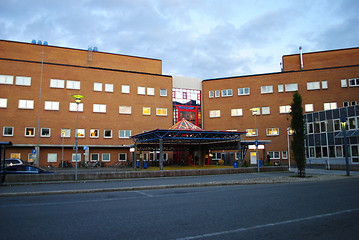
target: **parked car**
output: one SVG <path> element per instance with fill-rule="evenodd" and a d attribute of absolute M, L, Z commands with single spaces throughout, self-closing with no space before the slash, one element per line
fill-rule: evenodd
<path fill-rule="evenodd" d="M 10 166 L 5 168 L 5 173 L 8 174 L 42 174 L 55 173 L 53 172 L 47 171 L 38 167 L 30 165 L 26 165 L 24 164 L 22 165 L 16 165 Z"/>
<path fill-rule="evenodd" d="M 13 158 L 8 158 L 10 159 L 5 159 L 5 167 L 20 165 L 24 165 L 24 163 L 21 159 Z"/>

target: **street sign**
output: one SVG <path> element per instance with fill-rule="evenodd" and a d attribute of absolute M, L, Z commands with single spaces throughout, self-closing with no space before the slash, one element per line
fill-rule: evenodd
<path fill-rule="evenodd" d="M 255 146 L 258 147 L 259 143 L 257 139 L 255 142 Z"/>
<path fill-rule="evenodd" d="M 88 146 L 83 146 L 83 150 L 87 150 Z"/>
<path fill-rule="evenodd" d="M 36 154 L 36 149 L 33 149 L 32 152 L 34 154 Z"/>

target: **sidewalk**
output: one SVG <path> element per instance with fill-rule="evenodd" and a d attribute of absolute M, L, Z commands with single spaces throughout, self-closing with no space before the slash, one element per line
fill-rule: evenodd
<path fill-rule="evenodd" d="M 121 191 L 135 191 L 155 189 L 178 188 L 237 185 L 260 184 L 285 183 L 307 182 L 332 180 L 341 179 L 346 179 L 349 177 L 345 175 L 345 171 L 332 171 L 317 169 L 306 169 L 307 178 L 292 177 L 297 173 L 297 169 L 291 169 L 291 172 L 274 172 L 252 173 L 227 174 L 198 176 L 176 177 L 143 178 L 129 179 L 104 180 L 69 182 L 52 182 L 25 184 L 6 184 L 0 187 L 0 197 L 28 196 L 45 195 L 65 194 L 86 193 Z M 359 172 L 351 172 L 351 177 L 359 178 Z"/>

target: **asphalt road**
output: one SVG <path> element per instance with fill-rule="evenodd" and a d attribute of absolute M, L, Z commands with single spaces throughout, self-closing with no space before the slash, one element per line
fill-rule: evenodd
<path fill-rule="evenodd" d="M 283 184 L 243 185 L 235 186 L 191 188 L 81 194 L 35 196 L 29 197 L 0 197 L 0 239 L 154 239 L 357 239 L 359 235 L 359 229 L 357 225 L 359 217 L 359 178 L 349 178 L 344 180 Z"/>

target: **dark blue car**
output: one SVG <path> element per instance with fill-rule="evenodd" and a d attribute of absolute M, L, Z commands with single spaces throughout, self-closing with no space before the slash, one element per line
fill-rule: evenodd
<path fill-rule="evenodd" d="M 10 166 L 5 168 L 5 173 L 8 174 L 44 174 L 53 173 L 55 172 L 50 172 L 40 168 L 30 165 L 13 165 L 15 166 Z"/>

